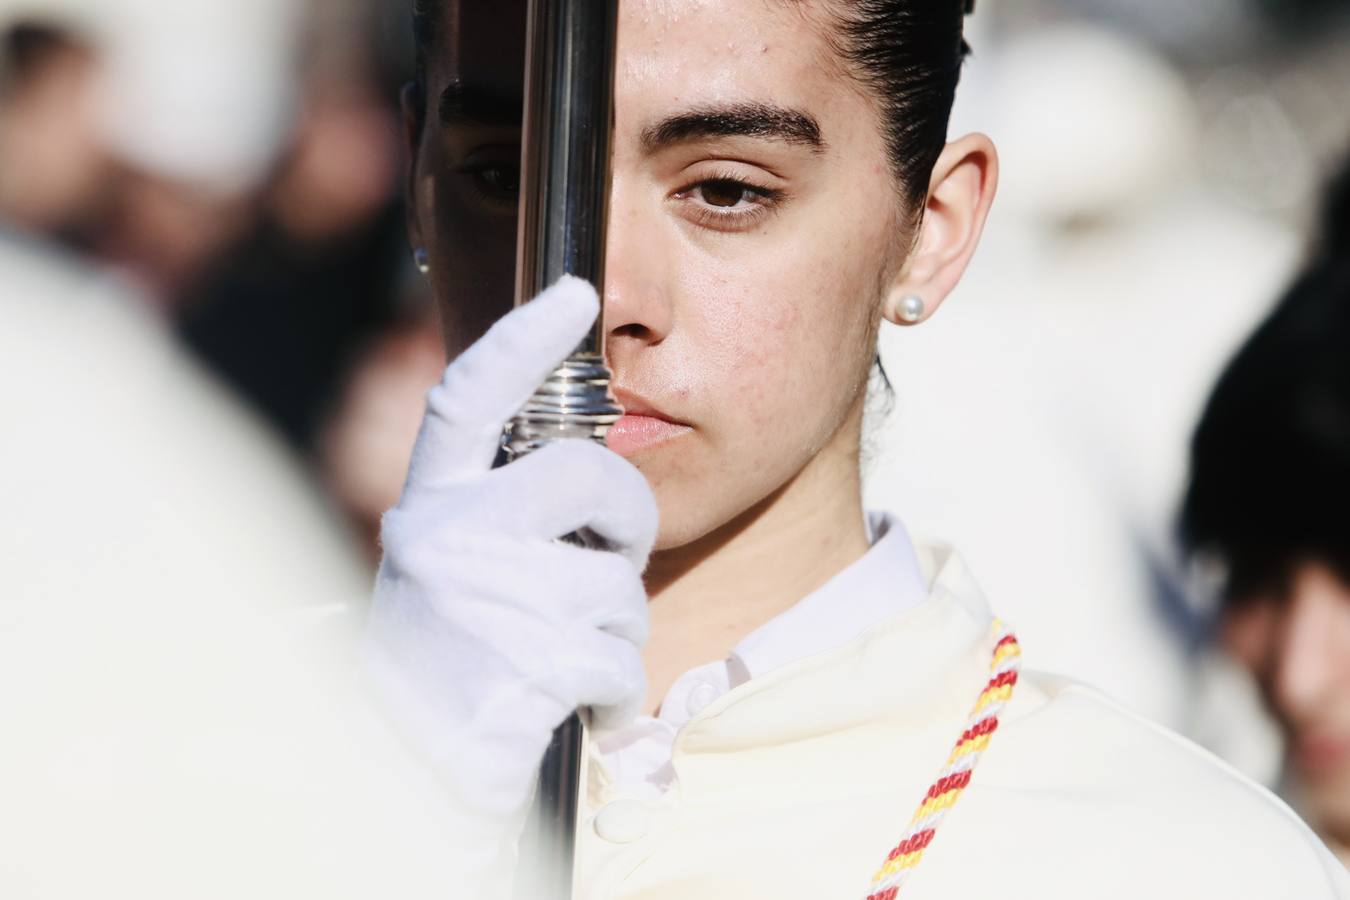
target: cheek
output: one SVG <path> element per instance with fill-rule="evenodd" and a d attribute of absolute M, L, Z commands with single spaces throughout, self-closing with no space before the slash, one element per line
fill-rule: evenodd
<path fill-rule="evenodd" d="M 1329 665 L 1333 667 L 1333 676 L 1335 683 L 1334 693 L 1340 706 L 1344 726 L 1350 731 L 1350 592 L 1346 592 L 1337 601 L 1332 621 L 1328 626 L 1328 647 L 1326 655 Z"/>
<path fill-rule="evenodd" d="M 423 214 L 423 236 L 431 256 L 431 279 L 440 310 L 447 354 L 452 359 L 483 335 L 492 324 L 511 309 L 514 299 L 516 217 L 508 212 L 482 209 L 451 177 L 439 177 L 433 181 L 428 209 Z"/>
<path fill-rule="evenodd" d="M 681 290 L 686 300 L 679 324 L 695 347 L 690 355 L 721 381 L 714 389 L 737 409 L 746 423 L 781 434 L 834 425 L 852 401 L 871 363 L 872 310 L 877 302 L 876 248 L 859 248 L 862 240 L 823 228 L 814 233 L 803 228 L 787 239 L 772 235 L 731 259 L 705 256 L 683 267 Z M 802 440 L 818 441 L 822 435 L 802 434 Z M 801 418 L 809 408 L 819 421 Z"/>
<path fill-rule="evenodd" d="M 780 287 L 767 273 L 747 270 L 734 279 L 715 273 L 709 274 L 701 284 L 690 286 L 708 300 L 699 305 L 707 314 L 694 324 L 701 344 L 709 350 L 705 358 L 709 367 L 718 371 L 726 386 L 739 401 L 739 406 L 748 417 L 763 420 L 774 416 L 778 398 L 805 348 L 801 326 L 803 317 L 792 298 L 781 293 Z"/>
<path fill-rule="evenodd" d="M 1269 652 L 1269 642 L 1274 639 L 1273 631 L 1277 626 L 1275 612 L 1266 603 L 1253 603 L 1230 612 L 1223 619 L 1220 632 L 1220 642 L 1226 652 L 1258 678 L 1262 675 Z"/>

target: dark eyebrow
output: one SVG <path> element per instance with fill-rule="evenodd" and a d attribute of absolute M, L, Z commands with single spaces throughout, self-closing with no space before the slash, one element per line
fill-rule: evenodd
<path fill-rule="evenodd" d="M 818 121 L 806 112 L 760 103 L 751 102 L 720 106 L 700 107 L 667 118 L 645 129 L 640 140 L 645 151 L 652 153 L 676 143 L 702 138 L 729 137 L 760 137 L 808 147 L 818 153 L 825 148 Z"/>
<path fill-rule="evenodd" d="M 443 126 L 467 123 L 499 127 L 520 127 L 523 115 L 523 99 L 519 96 L 480 85 L 469 84 L 462 81 L 452 81 L 442 93 L 438 105 L 438 116 Z"/>

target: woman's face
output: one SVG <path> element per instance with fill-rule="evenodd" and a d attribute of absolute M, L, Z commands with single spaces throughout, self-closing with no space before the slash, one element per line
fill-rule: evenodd
<path fill-rule="evenodd" d="M 612 203 L 605 291 L 605 320 L 616 394 L 632 416 L 615 429 L 609 444 L 645 472 L 661 506 L 660 548 L 680 546 L 708 534 L 764 501 L 820 457 L 856 467 L 857 433 L 882 297 L 901 269 L 909 239 L 876 110 L 831 54 L 826 16 L 814 5 L 751 0 L 626 0 L 621 4 Z M 509 307 L 513 282 L 522 12 L 468 3 L 452 8 L 441 51 L 428 74 L 429 110 L 412 182 L 415 238 L 429 248 L 450 353 L 458 353 Z"/>

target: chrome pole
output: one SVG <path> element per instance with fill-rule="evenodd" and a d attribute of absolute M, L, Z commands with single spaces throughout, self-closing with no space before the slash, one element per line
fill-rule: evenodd
<path fill-rule="evenodd" d="M 516 305 L 524 303 L 565 274 L 588 279 L 604 297 L 605 239 L 608 211 L 618 0 L 529 0 L 516 291 Z M 610 426 L 623 414 L 609 388 L 611 374 L 604 363 L 604 329 L 599 318 L 589 335 L 544 383 L 509 425 L 504 443 L 510 460 L 559 439 L 580 438 L 602 442 Z M 522 873 L 528 884 L 532 872 L 545 881 L 524 886 L 531 897 L 571 898 L 580 780 L 582 725 L 575 713 L 557 730 L 542 763 L 533 818 L 524 840 Z M 585 535 L 572 535 L 569 540 L 587 544 Z"/>

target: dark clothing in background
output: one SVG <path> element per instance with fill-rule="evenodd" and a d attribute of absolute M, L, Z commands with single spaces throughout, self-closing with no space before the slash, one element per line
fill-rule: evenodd
<path fill-rule="evenodd" d="M 340 389 L 351 358 L 368 340 L 395 321 L 407 265 L 407 250 L 402 204 L 392 203 L 377 217 L 349 234 L 316 246 L 299 244 L 269 223 L 231 252 L 199 293 L 184 304 L 179 325 L 182 338 L 201 359 L 261 412 L 301 452 L 311 451 L 324 414 Z"/>

